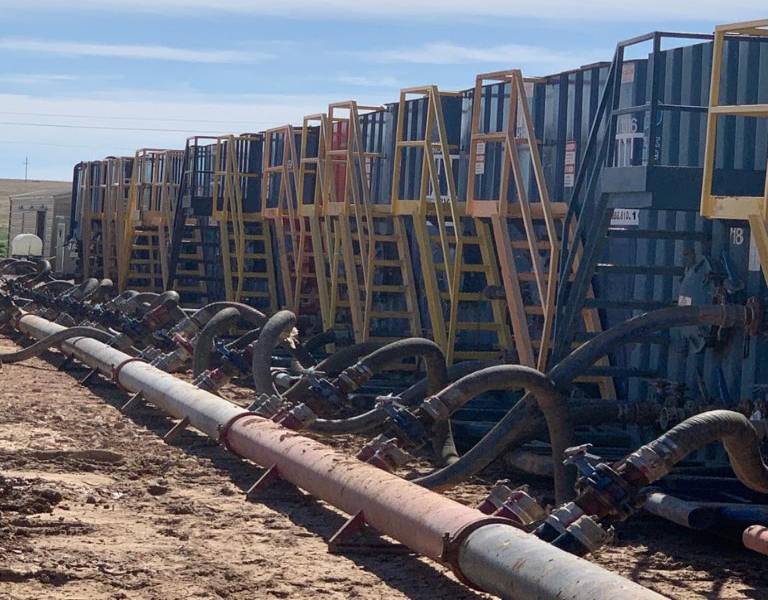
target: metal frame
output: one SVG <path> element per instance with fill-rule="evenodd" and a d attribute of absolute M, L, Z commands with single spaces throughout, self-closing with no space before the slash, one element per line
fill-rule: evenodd
<path fill-rule="evenodd" d="M 168 256 L 170 244 L 169 238 L 183 165 L 183 150 L 139 149 L 135 155 L 124 225 L 124 233 L 118 271 L 119 287 L 122 292 L 129 287 L 141 291 L 162 291 L 168 279 Z"/>
<path fill-rule="evenodd" d="M 283 305 L 297 314 L 301 312 L 300 307 L 300 298 L 296 298 L 297 282 L 300 268 L 298 264 L 300 239 L 305 234 L 298 217 L 298 199 L 300 160 L 296 129 L 291 125 L 285 125 L 264 131 L 261 180 L 262 216 L 269 221 L 274 229 L 283 294 Z M 274 198 L 277 206 L 269 206 L 270 201 Z M 311 295 L 317 296 L 316 290 Z M 276 185 L 277 192 L 273 193 Z"/>
<path fill-rule="evenodd" d="M 277 281 L 269 221 L 265 217 L 265 202 L 263 178 L 263 159 L 253 166 L 255 171 L 243 163 L 246 151 L 252 153 L 259 144 L 264 153 L 264 134 L 246 134 L 221 136 L 216 139 L 213 162 L 213 217 L 219 224 L 226 299 L 255 305 L 269 314 L 276 312 L 278 304 Z M 252 178 L 256 180 L 260 196 L 257 210 L 248 210 L 244 189 Z M 265 289 L 246 289 L 247 280 L 266 282 Z M 256 251 L 259 244 L 263 247 L 263 251 Z"/>
<path fill-rule="evenodd" d="M 740 219 L 749 221 L 760 259 L 761 266 L 764 276 L 768 280 L 768 167 L 766 164 L 766 178 L 763 196 L 741 196 L 715 195 L 712 191 L 716 157 L 718 118 L 728 116 L 768 118 L 768 104 L 738 105 L 720 105 L 720 90 L 725 38 L 752 37 L 768 37 L 768 19 L 716 26 L 714 34 L 713 57 L 709 104 L 707 116 L 707 130 L 701 198 L 701 214 L 705 217 L 715 219 Z"/>
<path fill-rule="evenodd" d="M 465 214 L 465 203 L 461 203 L 458 197 L 452 162 L 454 155 L 458 157 L 458 147 L 449 143 L 443 112 L 442 97 L 460 97 L 460 92 L 440 91 L 436 85 L 403 89 L 400 93 L 393 161 L 392 210 L 395 216 L 411 216 L 419 252 L 433 339 L 447 353 L 453 352 L 450 340 L 455 339 L 459 305 L 459 283 L 464 241 L 462 233 L 461 217 Z M 421 159 L 417 198 L 402 198 L 400 191 L 402 163 L 408 152 L 421 150 Z M 406 139 L 405 127 L 406 108 L 409 97 L 426 98 L 427 106 L 423 138 Z M 434 262 L 432 240 L 428 226 L 431 222 L 438 231 L 437 239 L 442 262 Z M 444 293 L 440 288 L 437 276 L 438 268 L 444 271 L 448 289 Z M 443 308 L 443 299 L 448 300 L 449 316 L 446 324 Z M 441 193 L 443 180 L 447 186 L 445 198 Z M 442 175 L 438 164 L 438 157 L 443 166 Z"/>
<path fill-rule="evenodd" d="M 703 112 L 707 107 L 663 104 L 659 101 L 661 81 L 657 67 L 663 38 L 698 40 L 712 39 L 710 35 L 656 31 L 618 43 L 587 143 L 575 180 L 563 231 L 562 248 L 564 259 L 561 263 L 555 330 L 555 359 L 560 359 L 570 351 L 577 332 L 578 321 L 588 314 L 585 310 L 598 258 L 604 247 L 612 211 L 608 202 L 608 196 L 600 190 L 602 168 L 612 165 L 615 148 L 615 135 L 618 119 L 621 115 L 642 112 L 648 113 L 650 147 L 655 148 L 657 122 L 660 111 Z M 642 105 L 619 108 L 619 95 L 626 48 L 648 41 L 652 42 L 650 69 L 651 88 L 649 101 Z M 654 152 L 648 151 L 647 167 L 655 166 L 658 158 Z"/>
<path fill-rule="evenodd" d="M 467 214 L 478 219 L 487 218 L 492 224 L 505 296 L 514 335 L 514 343 L 520 363 L 545 369 L 549 352 L 554 315 L 554 305 L 559 264 L 559 240 L 557 225 L 566 212 L 565 202 L 551 203 L 543 170 L 526 91 L 526 81 L 519 69 L 477 75 L 473 98 L 472 124 L 467 191 Z M 489 81 L 503 84 L 509 107 L 505 127 L 502 131 L 484 131 L 481 125 L 481 101 L 483 84 Z M 496 199 L 478 200 L 475 196 L 475 183 L 483 163 L 487 144 L 500 144 L 502 148 L 499 195 Z M 527 189 L 520 152 L 522 146 L 528 149 L 534 189 Z M 511 239 L 508 226 L 510 220 L 521 220 L 527 238 L 523 244 Z M 515 251 L 526 251 L 533 271 L 526 273 L 519 273 Z M 532 339 L 529 318 L 540 313 L 543 318 L 542 332 L 537 340 Z M 521 292 L 531 282 L 535 284 L 535 303 L 526 303 Z M 546 233 L 544 237 L 537 232 L 534 221 L 543 222 Z M 508 197 L 510 177 L 514 186 L 516 198 L 514 202 Z M 537 199 L 532 203 L 531 195 Z"/>

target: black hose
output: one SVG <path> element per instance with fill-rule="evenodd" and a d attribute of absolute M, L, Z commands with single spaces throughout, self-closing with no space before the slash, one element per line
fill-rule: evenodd
<path fill-rule="evenodd" d="M 99 282 L 99 286 L 92 298 L 93 302 L 98 303 L 103 303 L 108 299 L 112 292 L 114 288 L 114 284 L 112 280 L 108 278 L 104 278 Z"/>
<path fill-rule="evenodd" d="M 336 332 L 332 328 L 314 335 L 306 340 L 304 343 L 304 347 L 307 352 L 313 352 L 321 348 L 326 345 L 334 343 L 336 340 Z"/>
<path fill-rule="evenodd" d="M 233 349 L 240 349 L 246 347 L 258 339 L 261 329 L 252 329 L 233 341 L 229 345 L 228 343 L 228 348 Z"/>
<path fill-rule="evenodd" d="M 374 408 L 362 414 L 340 419 L 317 419 L 307 428 L 318 433 L 333 435 L 367 432 L 383 424 L 387 418 L 387 412 L 381 408 Z M 412 406 L 424 399 L 428 394 L 428 378 L 424 377 L 420 381 L 403 391 L 397 398 L 399 403 L 408 406 Z M 447 370 L 447 382 L 451 382 L 469 373 L 488 366 L 492 366 L 492 361 L 466 361 L 452 365 Z"/>
<path fill-rule="evenodd" d="M 443 388 L 448 380 L 445 357 L 439 346 L 432 341 L 424 338 L 408 338 L 387 344 L 361 359 L 349 369 L 353 374 L 355 386 L 360 387 L 371 377 L 393 364 L 401 363 L 404 359 L 418 356 L 424 359 L 427 377 L 427 392 L 434 395 Z M 432 444 L 440 464 L 447 464 L 459 459 L 453 439 L 449 422 L 438 422 L 434 424 Z M 365 414 L 352 423 L 367 429 L 376 420 L 377 416 Z M 366 373 L 365 377 L 359 374 Z M 343 372 L 340 377 L 344 377 Z"/>
<path fill-rule="evenodd" d="M 33 291 L 40 292 L 45 292 L 50 291 L 51 294 L 55 296 L 67 290 L 73 289 L 74 285 L 72 282 L 64 280 L 51 280 L 35 287 Z"/>
<path fill-rule="evenodd" d="M 271 361 L 274 350 L 292 330 L 296 323 L 296 315 L 290 311 L 282 310 L 271 316 L 264 325 L 257 340 L 252 346 L 252 372 L 256 393 L 260 394 L 264 393 L 281 396 L 274 384 L 271 373 Z"/>
<path fill-rule="evenodd" d="M 22 259 L 13 259 L 12 261 L 0 267 L 0 274 L 7 274 L 16 273 L 19 268 L 26 269 L 26 273 L 33 273 L 37 272 L 37 266 L 35 262 Z"/>
<path fill-rule="evenodd" d="M 98 288 L 99 284 L 99 280 L 95 278 L 89 278 L 80 283 L 77 287 L 71 289 L 64 292 L 60 297 L 70 297 L 75 300 L 80 301 L 87 300 Z"/>
<path fill-rule="evenodd" d="M 523 389 L 532 394 L 545 418 L 550 439 L 554 469 L 555 494 L 558 504 L 562 503 L 568 494 L 568 485 L 564 464 L 564 451 L 572 445 L 573 429 L 570 421 L 566 399 L 547 376 L 535 369 L 520 365 L 499 365 L 480 370 L 469 374 L 450 385 L 426 401 L 440 406 L 440 411 L 450 415 L 472 399 L 479 395 L 490 391 Z"/>
<path fill-rule="evenodd" d="M 678 327 L 696 325 L 712 325 L 722 327 L 745 326 L 749 317 L 744 306 L 732 305 L 700 305 L 702 306 L 669 307 L 643 314 L 628 320 L 601 333 L 583 344 L 552 368 L 548 374 L 560 389 L 567 389 L 576 377 L 581 375 L 602 357 L 629 341 L 659 331 Z"/>
<path fill-rule="evenodd" d="M 214 338 L 222 333 L 235 324 L 240 318 L 240 314 L 235 308 L 226 308 L 219 311 L 211 318 L 207 322 L 198 335 L 195 343 L 193 359 L 193 375 L 196 377 L 208 369 L 210 366 Z"/>
<path fill-rule="evenodd" d="M 6 353 L 0 353 L 0 363 L 14 363 L 23 361 L 33 357 L 39 356 L 53 346 L 57 345 L 66 340 L 77 337 L 86 337 L 95 339 L 101 342 L 108 342 L 112 340 L 113 335 L 107 332 L 91 327 L 83 327 L 77 326 L 65 329 L 50 335 L 37 341 L 31 345 L 18 351 Z"/>
<path fill-rule="evenodd" d="M 20 276 L 17 281 L 20 283 L 27 285 L 31 285 L 39 282 L 45 279 L 51 273 L 52 269 L 51 263 L 45 259 L 41 259 L 36 262 L 36 272 Z"/>
<path fill-rule="evenodd" d="M 741 306 L 722 305 L 708 306 L 698 306 L 665 308 L 638 316 L 601 333 L 575 350 L 552 369 L 548 375 L 559 390 L 567 389 L 574 379 L 582 374 L 600 358 L 638 336 L 675 327 L 710 324 L 723 327 L 742 326 L 747 325 L 748 317 L 746 309 Z M 526 393 L 482 439 L 456 462 L 417 481 L 426 487 L 444 489 L 452 486 L 482 470 L 506 449 L 519 447 L 528 435 L 532 426 L 541 416 L 533 394 Z"/>
<path fill-rule="evenodd" d="M 243 303 L 227 301 L 220 301 L 211 303 L 194 312 L 192 319 L 202 328 L 210 318 L 222 309 L 227 308 L 234 308 L 238 310 L 241 318 L 250 324 L 254 327 L 259 327 L 263 326 L 267 319 L 266 315 L 253 307 Z"/>
<path fill-rule="evenodd" d="M 656 460 L 648 484 L 663 476 L 687 456 L 711 443 L 718 441 L 722 443 L 728 455 L 733 471 L 741 482 L 751 489 L 764 494 L 768 494 L 768 468 L 762 458 L 760 451 L 760 440 L 754 427 L 746 417 L 739 412 L 724 410 L 714 410 L 690 417 L 635 453 L 642 460 L 647 449 L 660 458 L 660 466 Z"/>
<path fill-rule="evenodd" d="M 169 301 L 172 301 L 178 306 L 181 300 L 179 293 L 173 290 L 168 290 L 161 293 L 155 300 L 150 303 L 150 308 L 154 308 Z"/>
<path fill-rule="evenodd" d="M 379 426 L 387 419 L 387 412 L 380 408 L 374 408 L 362 414 L 342 419 L 316 419 L 308 428 L 309 430 L 330 435 L 334 435 L 366 432 Z M 428 392 L 428 378 L 425 377 L 398 395 L 398 401 L 404 405 L 411 406 L 424 399 Z M 493 365 L 495 361 L 464 361 L 453 365 L 447 369 L 447 381 L 451 382 L 473 371 Z"/>

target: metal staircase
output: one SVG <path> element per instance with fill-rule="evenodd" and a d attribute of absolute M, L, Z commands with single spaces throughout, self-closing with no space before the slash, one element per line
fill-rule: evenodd
<path fill-rule="evenodd" d="M 125 220 L 132 173 L 133 157 L 109 157 L 104 161 L 106 172 L 106 186 L 104 198 L 103 243 L 103 254 L 104 276 L 114 280 L 118 280 L 118 253 L 122 245 L 124 231 L 123 224 Z"/>
<path fill-rule="evenodd" d="M 445 350 L 449 362 L 465 359 L 498 356 L 502 350 L 463 349 L 460 340 L 481 333 L 492 332 L 499 346 L 509 347 L 509 338 L 500 303 L 494 303 L 491 318 L 480 319 L 475 305 L 488 303 L 482 289 L 500 284 L 500 276 L 492 258 L 493 250 L 485 223 L 466 218 L 466 203 L 459 200 L 457 189 L 461 97 L 460 93 L 440 91 L 436 86 L 402 89 L 398 110 L 392 191 L 394 214 L 411 216 L 414 236 L 417 242 L 433 339 Z M 451 109 L 451 128 L 446 120 L 445 111 Z M 409 189 L 408 181 L 415 182 Z"/>
<path fill-rule="evenodd" d="M 329 285 L 330 275 L 327 257 L 328 247 L 324 229 L 323 208 L 327 190 L 327 141 L 330 129 L 327 114 L 321 113 L 307 116 L 303 119 L 300 148 L 297 209 L 299 222 L 299 239 L 296 264 L 298 268 L 295 278 L 294 304 L 301 307 L 303 301 L 311 298 L 310 291 L 316 289 L 320 312 L 319 319 L 313 324 L 315 329 L 333 329 L 336 314 L 330 310 L 330 296 Z"/>
<path fill-rule="evenodd" d="M 331 307 L 346 309 L 350 317 L 355 341 L 379 340 L 390 341 L 399 337 L 420 334 L 420 324 L 407 238 L 402 222 L 392 217 L 388 204 L 377 203 L 372 196 L 371 175 L 374 164 L 381 159 L 381 149 L 366 144 L 363 128 L 366 115 L 382 112 L 382 107 L 359 106 L 354 100 L 330 104 L 328 114 L 331 134 L 327 151 L 327 200 L 325 204 L 326 232 L 331 259 Z"/>
<path fill-rule="evenodd" d="M 508 341 L 506 314 L 496 321 L 502 343 L 516 351 L 516 360 L 523 364 L 546 370 L 552 333 L 559 261 L 560 231 L 566 210 L 564 202 L 551 202 L 545 179 L 524 80 L 519 69 L 478 75 L 474 88 L 470 146 L 467 213 L 479 221 L 490 221 L 503 284 L 501 297 L 505 300 L 514 339 L 513 344 Z M 488 105 L 492 100 L 506 107 L 507 122 L 501 125 L 489 122 Z"/>
<path fill-rule="evenodd" d="M 183 171 L 174 213 L 172 232 L 170 236 L 169 260 L 167 289 L 173 289 L 179 293 L 184 304 L 193 307 L 200 307 L 213 300 L 223 298 L 223 293 L 218 289 L 221 285 L 218 227 L 210 221 L 213 210 L 213 154 L 216 138 L 208 136 L 194 136 L 187 140 L 183 160 Z"/>
<path fill-rule="evenodd" d="M 168 279 L 168 259 L 169 237 L 173 220 L 173 212 L 181 179 L 183 151 L 175 150 L 141 149 L 135 155 L 120 258 L 119 279 L 120 290 L 131 289 L 156 292 L 163 290 Z"/>
<path fill-rule="evenodd" d="M 298 314 L 320 308 L 316 288 L 303 288 L 297 284 L 306 265 L 300 264 L 300 248 L 304 249 L 311 243 L 310 232 L 305 229 L 299 215 L 298 205 L 300 160 L 299 150 L 301 142 L 300 134 L 290 124 L 265 131 L 261 183 L 264 217 L 269 220 L 275 238 L 282 293 L 281 305 Z"/>
<path fill-rule="evenodd" d="M 593 337 L 601 322 L 617 322 L 637 314 L 672 304 L 672 280 L 683 273 L 682 265 L 669 265 L 670 254 L 656 255 L 656 245 L 685 244 L 690 250 L 703 239 L 703 233 L 669 230 L 663 210 L 684 212 L 680 201 L 662 199 L 660 191 L 674 188 L 668 183 L 660 187 L 656 185 L 659 174 L 668 176 L 676 167 L 662 164 L 660 126 L 662 113 L 695 115 L 706 109 L 693 104 L 663 102 L 664 60 L 661 49 L 663 39 L 688 40 L 707 39 L 704 35 L 654 32 L 618 44 L 591 128 L 587 144 L 580 156 L 563 231 L 563 259 L 561 263 L 557 298 L 553 358 L 560 361 L 575 346 Z M 663 372 L 643 368 L 637 364 L 613 365 L 606 359 L 587 372 L 592 380 L 610 376 L 616 385 L 633 385 L 634 381 L 663 377 Z M 628 243 L 636 250 L 632 264 L 614 261 L 610 248 L 617 243 Z M 625 51 L 628 47 L 649 42 L 651 49 L 648 60 L 625 62 Z M 641 187 L 623 195 L 607 188 L 618 179 L 630 181 L 641 170 Z M 629 90 L 625 89 L 627 73 L 635 74 L 637 65 L 645 67 L 647 81 Z M 667 297 L 651 294 L 653 278 L 662 278 L 666 283 L 655 288 L 666 292 Z M 662 347 L 670 343 L 666 336 L 657 336 L 642 343 Z M 629 141 L 624 131 L 627 120 L 634 120 L 638 132 L 631 132 Z M 627 197 L 642 197 L 642 203 L 624 207 Z M 634 147 L 637 141 L 642 142 L 642 148 Z M 682 174 L 689 178 L 691 168 Z M 632 256 L 632 252 L 624 251 L 623 256 Z"/>
<path fill-rule="evenodd" d="M 219 222 L 224 281 L 227 299 L 249 304 L 271 315 L 278 309 L 278 295 L 272 239 L 269 223 L 263 216 L 264 201 L 262 186 L 262 157 L 264 138 L 262 134 L 242 134 L 238 136 L 225 136 L 217 139 L 214 155 L 213 179 L 214 219 Z"/>
<path fill-rule="evenodd" d="M 105 212 L 105 201 L 107 186 L 107 174 L 106 161 L 92 161 L 85 164 L 84 172 L 79 182 L 78 194 L 82 201 L 81 207 L 82 247 L 82 265 L 84 278 L 94 277 L 99 278 L 105 277 L 105 239 L 107 232 L 107 216 Z"/>

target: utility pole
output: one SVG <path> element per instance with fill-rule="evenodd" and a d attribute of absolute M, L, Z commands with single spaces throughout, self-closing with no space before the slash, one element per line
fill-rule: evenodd
<path fill-rule="evenodd" d="M 28 180 L 28 168 L 29 162 L 28 155 L 25 159 L 24 165 L 25 167 L 25 177 L 24 179 L 26 183 Z"/>

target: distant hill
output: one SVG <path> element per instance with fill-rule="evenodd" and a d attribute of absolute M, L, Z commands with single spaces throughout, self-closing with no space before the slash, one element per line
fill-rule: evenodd
<path fill-rule="evenodd" d="M 63 181 L 33 180 L 13 179 L 0 179 L 0 258 L 6 255 L 8 240 L 8 232 L 10 201 L 10 196 L 28 192 L 42 191 L 54 188 L 59 188 L 63 185 L 71 185 L 71 182 Z"/>

